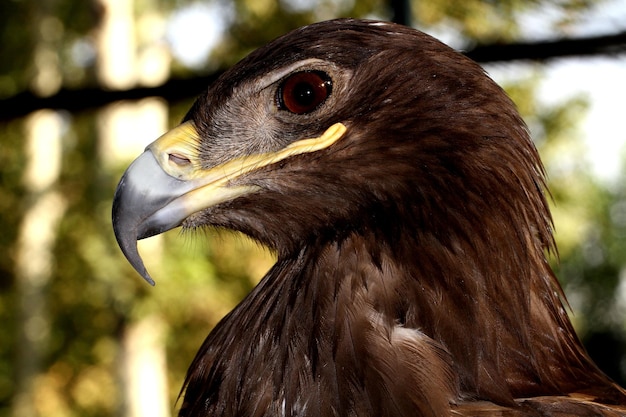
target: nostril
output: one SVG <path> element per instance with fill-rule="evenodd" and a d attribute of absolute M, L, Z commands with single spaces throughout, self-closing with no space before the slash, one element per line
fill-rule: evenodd
<path fill-rule="evenodd" d="M 190 159 L 182 155 L 171 153 L 173 154 L 168 154 L 169 160 L 177 165 L 182 166 L 187 165 L 191 163 Z"/>

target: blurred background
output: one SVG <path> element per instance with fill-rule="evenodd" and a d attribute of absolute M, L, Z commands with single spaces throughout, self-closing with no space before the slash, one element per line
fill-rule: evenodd
<path fill-rule="evenodd" d="M 146 146 L 181 119 L 197 95 L 223 70 L 256 48 L 300 25 L 336 17 L 361 17 L 400 21 L 426 31 L 481 62 L 489 73 L 509 91 L 530 127 L 549 174 L 560 259 L 552 260 L 570 301 L 573 322 L 587 347 L 606 372 L 622 383 L 626 380 L 626 180 L 624 145 L 626 141 L 626 0 L 412 0 L 4 0 L 0 2 L 0 334 L 0 417 L 140 416 L 165 417 L 175 414 L 177 397 L 188 365 L 213 325 L 248 292 L 273 263 L 272 255 L 240 235 L 215 230 L 191 233 L 172 232 L 140 242 L 140 250 L 158 286 L 150 288 L 127 264 L 116 244 L 110 222 L 111 198 L 123 170 Z"/>

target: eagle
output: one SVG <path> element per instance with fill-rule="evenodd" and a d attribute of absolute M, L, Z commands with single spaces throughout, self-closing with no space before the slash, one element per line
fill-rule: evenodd
<path fill-rule="evenodd" d="M 339 19 L 304 26 L 259 48 L 224 73 L 200 96 L 179 125 L 148 146 L 123 174 L 113 199 L 112 221 L 117 240 L 127 259 L 146 280 L 153 283 L 138 252 L 136 241 L 175 228 L 227 228 L 247 235 L 276 253 L 276 262 L 256 287 L 209 333 L 188 370 L 181 395 L 180 416 L 339 416 L 343 417 L 540 416 L 626 416 L 626 393 L 591 361 L 569 321 L 565 296 L 547 259 L 556 250 L 543 166 L 525 125 L 512 101 L 479 65 L 435 39 L 414 29 L 382 21 Z"/>

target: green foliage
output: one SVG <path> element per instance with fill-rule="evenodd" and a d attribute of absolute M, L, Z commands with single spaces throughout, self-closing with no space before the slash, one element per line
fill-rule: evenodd
<path fill-rule="evenodd" d="M 27 79 L 22 75 L 23 70 L 29 66 L 30 62 L 30 52 L 34 46 L 34 40 L 29 32 L 25 30 L 24 22 L 28 21 L 28 8 L 24 2 L 4 1 L 0 3 L 0 39 L 4 40 L 0 44 L 0 56 L 7 57 L 11 57 L 11 59 L 4 59 L 0 60 L 0 98 L 8 97 L 24 89 L 27 85 Z"/>
<path fill-rule="evenodd" d="M 497 1 L 487 0 L 466 0 L 461 2 L 453 0 L 424 1 L 412 0 L 413 21 L 426 28 L 430 28 L 444 25 L 447 31 L 454 31 L 469 43 L 493 43 L 515 41 L 521 34 L 520 19 L 521 14 L 549 8 L 558 11 L 560 18 L 553 22 L 556 30 L 566 30 L 568 26 L 577 21 L 584 12 L 597 2 L 592 0 L 561 0 L 557 1 L 541 0 L 501 0 Z"/>
<path fill-rule="evenodd" d="M 3 323 L 3 330 L 0 334 L 0 415 L 4 415 L 10 406 L 9 400 L 14 393 L 14 378 L 15 372 L 12 359 L 15 355 L 17 336 L 17 304 L 14 296 L 15 290 L 14 268 L 15 254 L 15 244 L 18 234 L 17 228 L 22 218 L 22 208 L 24 203 L 21 198 L 23 191 L 21 182 L 25 156 L 20 133 L 23 122 L 18 120 L 0 126 L 0 195 L 0 231 L 0 250 L 1 254 L 0 259 L 0 319 Z"/>

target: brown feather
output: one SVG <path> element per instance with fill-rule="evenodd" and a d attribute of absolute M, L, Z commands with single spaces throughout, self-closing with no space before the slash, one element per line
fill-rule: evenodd
<path fill-rule="evenodd" d="M 524 124 L 509 98 L 476 64 L 423 33 L 395 25 L 353 20 L 340 20 L 311 25 L 287 35 L 251 54 L 228 72 L 201 97 L 187 117 L 195 122 L 204 138 L 201 151 L 207 167 L 246 153 L 276 150 L 297 139 L 318 135 L 335 121 L 348 126 L 347 136 L 329 148 L 256 170 L 234 182 L 258 184 L 262 191 L 211 208 L 186 220 L 187 227 L 207 225 L 230 228 L 247 234 L 278 252 L 278 262 L 255 289 L 208 336 L 189 370 L 180 416 L 505 416 L 626 415 L 626 394 L 593 364 L 578 340 L 564 308 L 564 295 L 546 259 L 546 253 L 555 250 L 542 165 Z M 333 93 L 326 103 L 310 115 L 297 116 L 273 112 L 261 84 L 295 63 L 313 59 L 310 68 L 322 68 L 333 76 Z"/>

